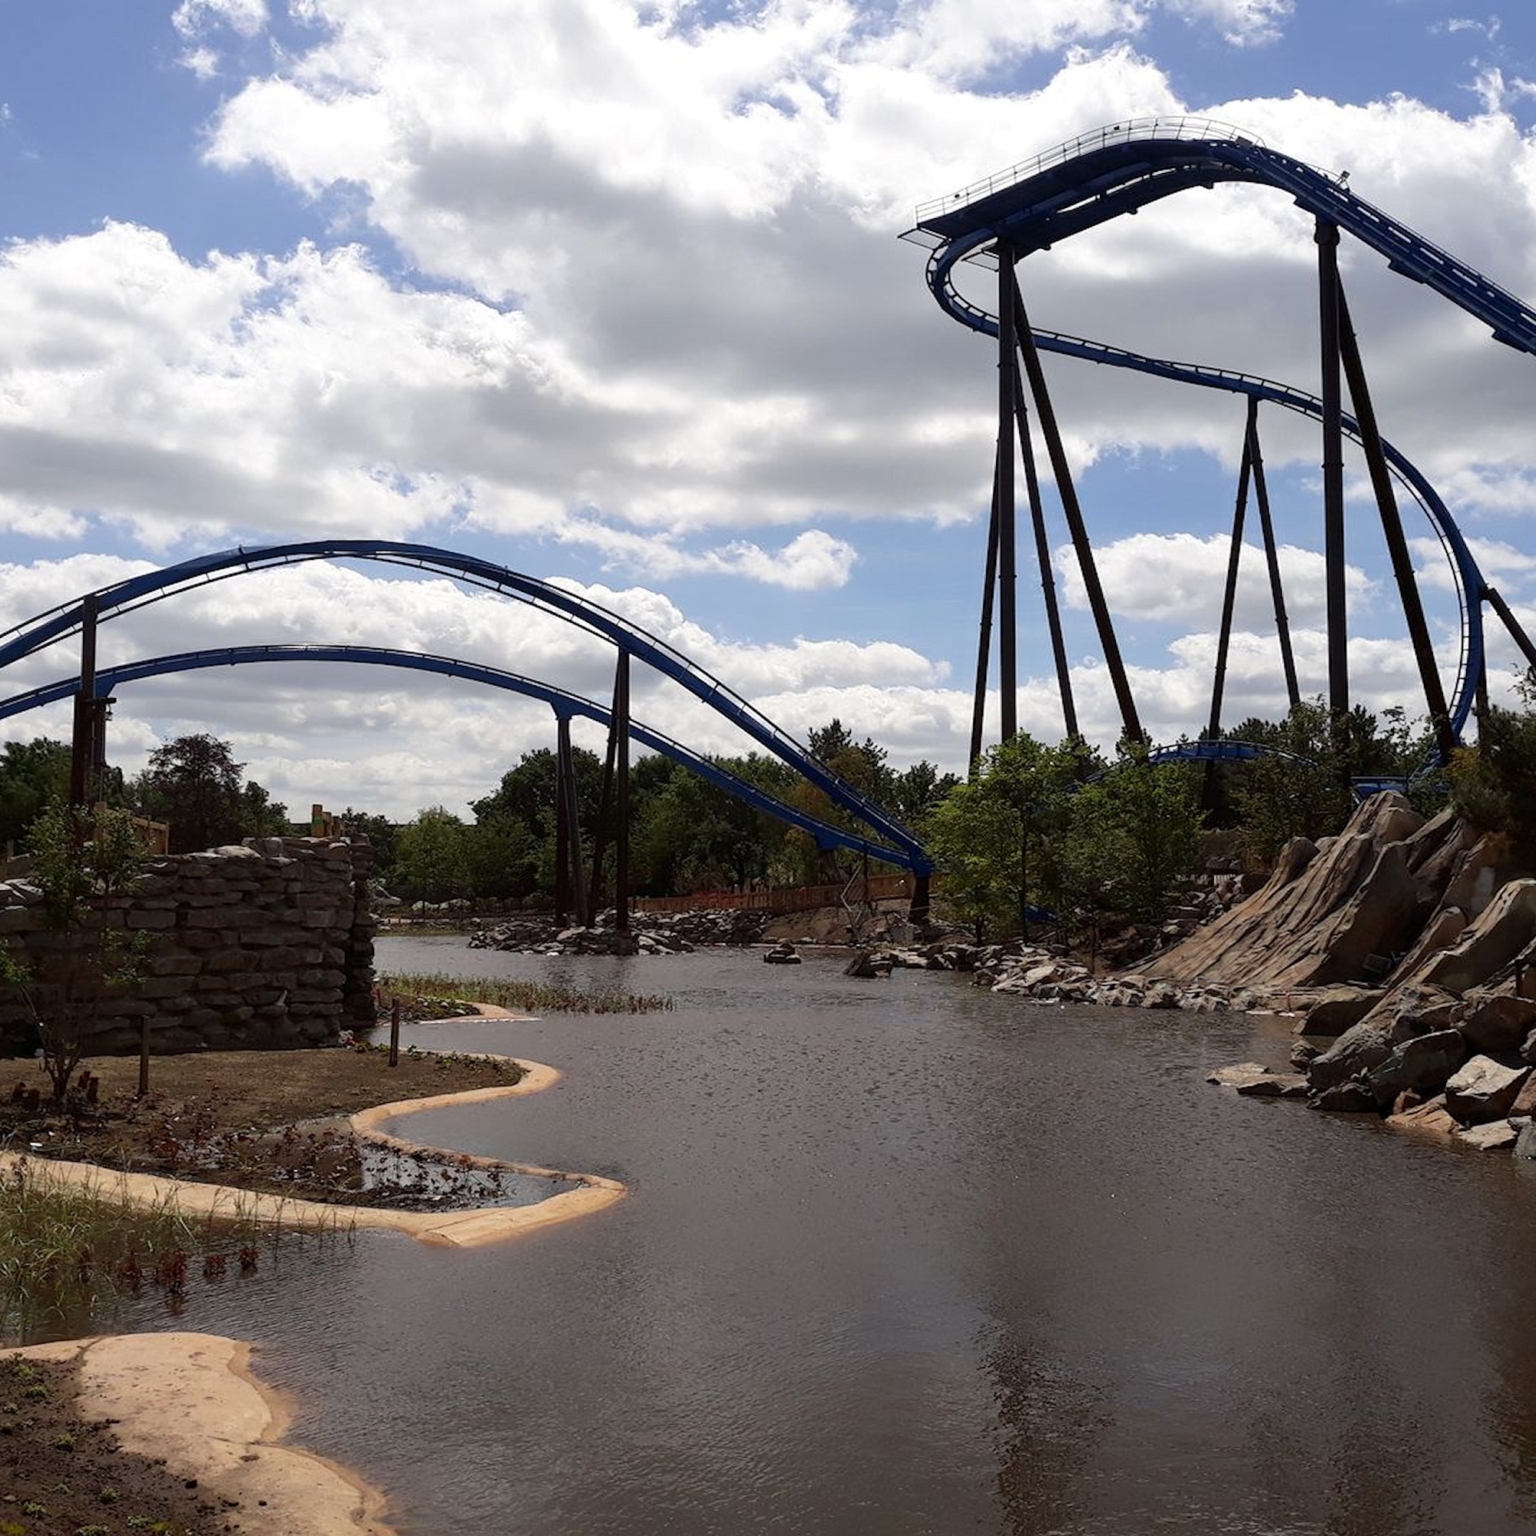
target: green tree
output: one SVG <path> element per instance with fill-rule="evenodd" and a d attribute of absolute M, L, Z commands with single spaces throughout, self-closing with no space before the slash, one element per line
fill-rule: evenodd
<path fill-rule="evenodd" d="M 929 844 L 943 873 L 943 901 L 963 921 L 973 924 L 978 935 L 1020 932 L 1028 908 L 1058 909 L 1070 893 L 1066 845 L 1072 828 L 1072 802 L 1088 760 L 1080 743 L 1068 742 L 1049 748 L 1024 733 L 986 751 L 972 780 L 956 784 L 929 820 Z"/>
<path fill-rule="evenodd" d="M 1064 880 L 1068 898 L 1087 919 L 1097 912 L 1111 911 L 1140 922 L 1161 921 L 1195 870 L 1199 856 L 1204 819 L 1199 804 L 1199 770 L 1185 763 L 1147 763 L 1144 751 L 1123 744 L 1116 767 L 1080 789 L 1072 801 Z"/>
<path fill-rule="evenodd" d="M 357 810 L 349 806 L 342 814 L 341 821 L 351 834 L 366 836 L 374 854 L 374 868 L 376 877 L 385 882 L 389 881 L 399 829 L 396 823 L 388 817 Z"/>
<path fill-rule="evenodd" d="M 0 751 L 0 842 L 21 843 L 32 825 L 51 800 L 65 798 L 69 785 L 71 754 L 69 746 L 62 741 L 42 737 L 26 742 L 8 742 Z"/>
<path fill-rule="evenodd" d="M 115 903 L 142 871 L 146 856 L 131 814 L 119 809 L 70 807 L 61 800 L 52 802 L 34 822 L 29 839 L 33 863 L 29 878 L 39 891 L 48 928 L 66 942 L 31 958 L 7 949 L 0 957 L 0 982 L 23 997 L 33 1012 L 55 1100 L 63 1099 L 107 999 L 131 984 L 141 974 L 149 935 L 125 928 L 126 913 Z"/>
<path fill-rule="evenodd" d="M 1456 751 L 1447 773 L 1451 803 L 1469 827 L 1478 832 L 1501 835 L 1507 839 L 1512 853 L 1530 868 L 1536 866 L 1536 746 L 1536 669 L 1517 684 L 1518 708 L 1488 706 L 1479 719 L 1477 743 Z"/>
<path fill-rule="evenodd" d="M 471 890 L 469 859 L 469 830 L 461 819 L 440 805 L 422 809 L 416 818 L 400 830 L 394 864 L 394 877 L 400 894 L 408 900 L 423 900 L 436 903 L 468 896 Z"/>
<path fill-rule="evenodd" d="M 234 761 L 229 743 L 201 732 L 177 738 L 154 750 L 143 773 L 129 786 L 132 803 L 143 817 L 169 823 L 171 853 L 191 852 L 239 841 L 242 837 L 279 834 L 288 830 L 287 806 L 272 801 L 262 785 L 242 779 L 244 764 Z"/>

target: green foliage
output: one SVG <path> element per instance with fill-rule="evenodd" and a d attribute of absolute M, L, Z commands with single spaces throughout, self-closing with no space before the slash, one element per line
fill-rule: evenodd
<path fill-rule="evenodd" d="M 1379 717 L 1357 704 L 1333 730 L 1331 713 L 1321 697 L 1299 703 L 1281 723 L 1249 719 L 1227 733 L 1228 738 L 1270 746 L 1289 756 L 1266 756 L 1231 768 L 1222 775 L 1226 798 L 1242 831 L 1247 858 L 1260 867 L 1270 867 L 1285 844 L 1298 835 L 1314 840 L 1340 832 L 1356 804 L 1349 780 L 1357 775 L 1414 779 L 1407 796 L 1422 814 L 1433 814 L 1445 803 L 1445 784 L 1439 775 L 1420 773 L 1433 754 L 1433 738 L 1427 728 L 1412 729 L 1401 707 L 1385 709 Z"/>
<path fill-rule="evenodd" d="M 1125 749 L 1114 769 L 1088 781 L 1103 765 L 1078 741 L 1048 747 L 1023 734 L 986 752 L 972 781 L 955 786 L 930 820 L 931 846 L 943 871 L 944 902 L 981 932 L 1017 933 L 1029 907 L 1055 912 L 1070 929 L 1092 924 L 1105 911 L 1148 922 L 1162 917 L 1197 860 L 1202 825 L 1196 772 L 1184 765 L 1150 765 L 1136 753 Z"/>
<path fill-rule="evenodd" d="M 243 764 L 234 761 L 229 743 L 204 733 L 178 737 L 153 751 L 145 771 L 132 782 L 129 792 L 133 806 L 142 816 L 170 824 L 170 852 L 190 852 L 236 842 L 246 836 L 281 835 L 288 827 L 287 807 L 273 801 L 261 785 L 242 779 Z"/>
<path fill-rule="evenodd" d="M 70 942 L 30 962 L 7 950 L 0 962 L 0 984 L 23 996 L 33 1010 L 55 1099 L 62 1099 L 106 998 L 130 986 L 142 974 L 149 936 L 123 927 L 124 913 L 115 904 L 141 872 L 147 857 L 130 813 L 109 808 L 86 809 L 53 802 L 38 818 L 31 830 L 32 869 L 29 878 L 39 891 L 48 926 Z"/>
<path fill-rule="evenodd" d="M 424 900 L 435 903 L 470 895 L 469 840 L 468 831 L 462 819 L 440 806 L 424 808 L 413 821 L 401 829 L 397 841 L 393 873 L 400 894 L 408 900 Z"/>
<path fill-rule="evenodd" d="M 49 738 L 38 738 L 28 742 L 8 742 L 0 751 L 0 842 L 21 843 L 28 829 L 51 800 L 64 798 L 68 791 L 71 754 L 67 743 Z"/>
<path fill-rule="evenodd" d="M 943 873 L 944 900 L 960 919 L 974 925 L 979 934 L 1020 932 L 1028 906 L 1057 910 L 1069 892 L 1064 862 L 1072 819 L 1072 802 L 1089 760 L 1076 742 L 1047 747 L 1025 734 L 989 749 L 979 762 L 977 774 L 969 782 L 957 784 L 930 818 L 930 846 Z"/>
<path fill-rule="evenodd" d="M 1082 787 L 1072 803 L 1065 867 L 1068 885 L 1067 907 L 1081 913 L 1112 911 L 1140 922 L 1160 922 L 1194 869 L 1200 853 L 1203 816 L 1200 807 L 1200 771 L 1187 763 L 1148 764 L 1144 751 L 1123 746 L 1116 767 L 1096 781 Z"/>
<path fill-rule="evenodd" d="M 375 871 L 380 879 L 388 881 L 394 857 L 399 828 L 391 819 L 382 815 L 369 813 L 349 807 L 342 814 L 341 821 L 351 834 L 366 836 L 374 853 Z"/>
<path fill-rule="evenodd" d="M 1536 673 L 1523 679 L 1518 688 L 1519 707 L 1489 706 L 1480 717 L 1477 743 L 1454 754 L 1448 773 L 1451 803 L 1472 830 L 1505 836 L 1514 855 L 1528 866 L 1536 868 L 1536 752 Z"/>

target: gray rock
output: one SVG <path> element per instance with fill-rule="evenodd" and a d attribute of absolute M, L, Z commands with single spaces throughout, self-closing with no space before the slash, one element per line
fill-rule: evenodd
<path fill-rule="evenodd" d="M 1368 1081 L 1378 1103 L 1383 1106 L 1389 1105 L 1404 1091 L 1438 1093 L 1468 1058 L 1467 1042 L 1457 1030 L 1452 1029 L 1416 1037 L 1397 1045 L 1390 1056 L 1368 1074 Z"/>
<path fill-rule="evenodd" d="M 1308 1098 L 1309 1106 L 1319 1110 L 1334 1112 L 1376 1112 L 1377 1106 L 1374 1096 L 1364 1083 L 1352 1079 L 1334 1084 L 1323 1090 L 1312 1092 Z"/>
<path fill-rule="evenodd" d="M 1518 1158 L 1525 1160 L 1536 1160 L 1536 1123 L 1528 1122 L 1521 1130 L 1514 1146 L 1514 1155 Z"/>
<path fill-rule="evenodd" d="M 1292 1073 L 1267 1073 L 1259 1077 L 1235 1085 L 1237 1094 L 1244 1096 L 1289 1098 L 1305 1098 L 1309 1090 L 1305 1075 Z"/>
<path fill-rule="evenodd" d="M 1469 996 L 1467 1012 L 1457 1026 L 1475 1052 L 1494 1053 L 1513 1051 L 1519 1048 L 1536 1026 L 1536 1002 L 1506 994 Z"/>
<path fill-rule="evenodd" d="M 1381 991 L 1347 987 L 1336 987 L 1324 992 L 1311 1007 L 1297 1032 L 1310 1035 L 1341 1036 L 1366 1016 L 1385 996 Z"/>
<path fill-rule="evenodd" d="M 1253 1062 L 1245 1062 L 1215 1069 L 1207 1075 L 1206 1081 L 1218 1085 L 1236 1087 L 1259 1080 L 1269 1075 L 1269 1069 L 1261 1064 Z"/>
<path fill-rule="evenodd" d="M 1307 1070 L 1311 1088 L 1319 1093 L 1371 1071 L 1387 1059 L 1395 1048 L 1388 1029 L 1382 1024 L 1363 1021 L 1348 1030 L 1310 1064 Z"/>
<path fill-rule="evenodd" d="M 1531 1071 L 1529 1067 L 1506 1067 L 1484 1054 L 1472 1058 L 1446 1082 L 1446 1108 L 1462 1123 L 1482 1124 L 1506 1117 Z"/>
<path fill-rule="evenodd" d="M 1457 1141 L 1464 1145 L 1485 1151 L 1506 1150 L 1516 1146 L 1519 1134 L 1506 1118 L 1489 1123 L 1475 1126 L 1457 1133 Z"/>

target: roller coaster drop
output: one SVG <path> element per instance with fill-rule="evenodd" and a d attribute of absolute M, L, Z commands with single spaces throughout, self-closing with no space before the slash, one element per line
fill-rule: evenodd
<path fill-rule="evenodd" d="M 1347 231 L 1387 258 L 1390 269 L 1428 286 L 1491 327 L 1495 339 L 1536 356 L 1536 311 L 1352 193 L 1337 179 L 1220 124 L 1185 118 L 1131 122 L 1086 135 L 975 186 L 919 208 L 916 226 L 903 237 L 929 248 L 928 288 L 947 315 L 999 343 L 998 434 L 970 745 L 972 762 L 981 749 L 995 593 L 997 599 L 1002 737 L 1017 731 L 1015 464 L 1021 452 L 1065 731 L 1077 735 L 1076 710 L 1053 577 L 1026 393 L 1032 401 L 1127 739 L 1146 742 L 1039 359 L 1044 350 L 1246 397 L 1248 405 L 1208 724 L 1201 739 L 1164 752 L 1187 757 L 1230 757 L 1236 744 L 1218 740 L 1249 484 L 1256 498 L 1288 698 L 1294 707 L 1299 694 L 1258 430 L 1259 404 L 1275 404 L 1321 421 L 1329 709 L 1337 721 L 1350 704 L 1347 644 L 1343 437 L 1352 437 L 1363 450 L 1439 756 L 1457 744 L 1475 704 L 1486 697 L 1483 605 L 1493 609 L 1530 665 L 1536 665 L 1536 649 L 1500 595 L 1484 579 L 1451 512 L 1421 473 L 1379 433 L 1338 270 L 1339 231 Z M 1319 397 L 1255 375 L 1144 356 L 1103 343 L 1031 327 L 1015 273 L 1023 257 L 1168 196 L 1221 181 L 1257 183 L 1283 190 L 1316 219 L 1322 382 Z M 1461 652 L 1449 697 L 1436 661 L 1393 488 L 1394 476 L 1422 506 L 1450 557 L 1461 607 Z M 997 269 L 996 312 L 978 307 L 955 288 L 954 271 L 962 260 Z M 1342 410 L 1341 374 L 1353 403 L 1353 415 Z"/>

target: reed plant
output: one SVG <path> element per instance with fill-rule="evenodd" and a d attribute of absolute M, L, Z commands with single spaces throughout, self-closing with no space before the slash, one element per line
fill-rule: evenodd
<path fill-rule="evenodd" d="M 238 1196 L 215 1216 L 190 1215 L 181 1209 L 173 1192 L 151 1206 L 131 1206 L 113 1199 L 106 1189 L 83 1188 L 65 1183 L 44 1160 L 21 1159 L 0 1182 L 0 1342 L 24 1340 L 41 1332 L 89 1332 L 124 1298 L 148 1288 L 161 1292 L 170 1311 L 179 1312 L 186 1300 L 189 1278 L 199 1269 L 205 1281 L 218 1281 L 232 1268 L 246 1275 L 258 1269 L 264 1252 L 271 1255 L 294 1229 L 278 1218 L 257 1220 L 253 1201 Z M 351 1233 L 340 1213 L 334 1223 L 303 1235 L 323 1237 Z"/>
<path fill-rule="evenodd" d="M 422 1004 L 438 1001 L 485 1003 L 517 1011 L 536 1013 L 636 1014 L 670 1010 L 675 1006 L 671 997 L 663 994 L 639 994 L 616 988 L 586 990 L 542 982 L 503 978 L 467 978 L 438 973 L 391 973 L 380 978 L 380 989 L 386 999 L 395 996 L 412 999 Z"/>

